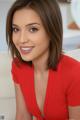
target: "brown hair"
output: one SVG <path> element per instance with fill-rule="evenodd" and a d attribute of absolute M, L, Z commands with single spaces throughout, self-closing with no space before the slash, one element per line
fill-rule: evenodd
<path fill-rule="evenodd" d="M 18 10 L 22 9 L 26 7 L 28 7 L 36 11 L 39 15 L 42 21 L 44 27 L 46 31 L 50 38 L 49 53 L 48 64 L 48 68 L 55 69 L 57 68 L 57 65 L 60 59 L 60 58 L 62 51 L 62 44 L 63 34 L 62 19 L 60 9 L 58 4 L 56 0 L 16 0 L 12 6 L 11 7 L 9 11 L 7 16 L 6 27 L 6 39 L 8 46 L 9 47 L 13 58 L 16 56 L 16 57 L 21 60 L 20 61 L 24 62 L 26 61 L 23 61 L 18 51 L 13 43 L 12 36 L 12 22 L 14 13 Z M 31 63 L 32 62 L 25 62 L 27 63 Z"/>

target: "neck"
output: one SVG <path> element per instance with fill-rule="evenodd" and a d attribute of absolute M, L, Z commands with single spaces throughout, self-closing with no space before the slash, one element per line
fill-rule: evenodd
<path fill-rule="evenodd" d="M 42 73 L 48 70 L 46 70 L 48 57 L 49 55 L 49 51 L 45 51 L 47 52 L 43 54 L 43 55 L 36 59 L 32 61 L 33 65 L 34 65 L 34 69 L 36 73 Z"/>

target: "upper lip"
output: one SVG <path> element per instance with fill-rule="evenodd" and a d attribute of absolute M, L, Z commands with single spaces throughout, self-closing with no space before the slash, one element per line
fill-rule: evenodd
<path fill-rule="evenodd" d="M 35 46 L 20 46 L 20 48 L 30 48 Z"/>

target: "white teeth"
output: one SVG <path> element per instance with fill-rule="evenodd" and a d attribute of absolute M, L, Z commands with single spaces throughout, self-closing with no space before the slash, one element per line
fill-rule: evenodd
<path fill-rule="evenodd" d="M 32 48 L 22 48 L 22 50 L 30 50 Z"/>
<path fill-rule="evenodd" d="M 22 50 L 26 50 L 27 51 L 32 49 L 32 47 L 28 48 L 21 48 Z"/>

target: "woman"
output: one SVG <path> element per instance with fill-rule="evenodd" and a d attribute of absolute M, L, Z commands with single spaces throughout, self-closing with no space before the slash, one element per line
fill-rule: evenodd
<path fill-rule="evenodd" d="M 63 55 L 62 50 L 62 35 L 63 37 L 62 20 L 60 10 L 56 0 L 17 0 L 12 6 L 9 11 L 7 18 L 7 32 L 6 34 L 7 38 L 7 42 L 10 49 L 13 57 L 12 68 L 12 74 L 14 82 L 15 87 L 16 99 L 16 120 L 33 120 L 31 119 L 38 120 L 66 120 L 70 119 L 79 120 L 80 118 L 80 63 L 77 61 L 67 56 Z"/>

